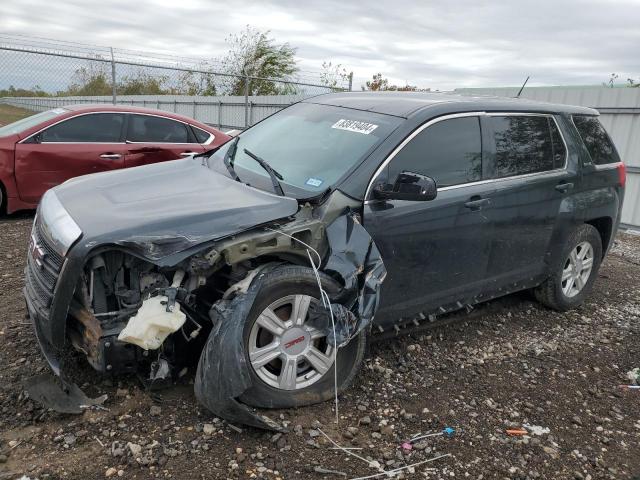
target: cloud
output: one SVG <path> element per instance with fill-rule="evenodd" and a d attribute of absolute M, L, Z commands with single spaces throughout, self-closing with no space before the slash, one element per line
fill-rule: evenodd
<path fill-rule="evenodd" d="M 275 40 L 296 46 L 301 69 L 318 71 L 325 60 L 343 64 L 354 72 L 356 88 L 379 71 L 395 83 L 445 89 L 459 87 L 519 85 L 527 75 L 531 75 L 530 85 L 569 84 L 600 84 L 614 71 L 623 79 L 640 77 L 640 28 L 640 3 L 633 1 L 616 2 L 551 0 L 509 2 L 385 0 L 364 3 L 333 0 L 278 0 L 212 2 L 208 0 L 68 0 L 61 2 L 38 0 L 9 0 L 3 3 L 0 31 L 7 33 L 34 34 L 63 40 L 161 52 L 197 58 L 221 57 L 226 51 L 225 37 L 240 31 L 248 24 L 261 29 L 270 29 Z"/>

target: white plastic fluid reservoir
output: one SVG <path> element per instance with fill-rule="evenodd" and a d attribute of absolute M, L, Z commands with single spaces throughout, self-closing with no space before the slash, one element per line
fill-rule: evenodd
<path fill-rule="evenodd" d="M 119 334 L 118 340 L 137 345 L 146 350 L 158 349 L 167 337 L 182 327 L 186 320 L 186 315 L 181 311 L 179 303 L 174 305 L 173 311 L 167 312 L 166 306 L 169 299 L 165 296 L 155 296 L 143 301 L 142 305 L 135 316 L 131 317 L 126 326 Z"/>

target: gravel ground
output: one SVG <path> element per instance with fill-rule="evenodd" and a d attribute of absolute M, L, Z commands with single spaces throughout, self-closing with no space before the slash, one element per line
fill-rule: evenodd
<path fill-rule="evenodd" d="M 640 298 L 640 236 L 620 235 L 615 247 L 603 265 L 592 296 L 583 308 L 562 314 L 542 308 L 526 293 L 515 294 L 479 308 L 470 316 L 461 315 L 453 324 L 372 345 L 366 365 L 353 386 L 340 398 L 340 423 L 336 426 L 331 402 L 302 409 L 268 412 L 289 425 L 290 433 L 275 435 L 251 429 L 238 429 L 213 417 L 195 402 L 189 374 L 182 383 L 151 397 L 134 377 L 100 378 L 79 360 L 78 371 L 88 395 L 107 394 L 106 410 L 93 410 L 76 417 L 44 410 L 27 397 L 21 385 L 29 377 L 47 370 L 27 321 L 21 291 L 25 251 L 31 218 L 25 214 L 0 221 L 0 478 L 32 478 L 222 478 L 315 479 L 350 478 L 378 473 L 377 464 L 388 471 L 442 455 L 450 455 L 403 472 L 406 478 L 541 479 L 640 478 L 640 390 L 623 390 L 617 385 L 629 383 L 625 373 L 640 365 Z M 457 429 L 453 438 L 435 436 L 416 443 L 411 451 L 401 449 L 402 440 L 421 432 L 440 432 L 446 425 Z M 362 449 L 351 451 L 376 463 L 372 465 L 331 448 L 322 431 L 342 445 Z M 509 436 L 505 430 L 528 425 L 549 428 L 537 435 Z"/>

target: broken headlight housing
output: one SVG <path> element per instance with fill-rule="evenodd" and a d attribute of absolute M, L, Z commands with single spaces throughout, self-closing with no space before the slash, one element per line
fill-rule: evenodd
<path fill-rule="evenodd" d="M 71 246 L 80 236 L 82 232 L 79 227 L 65 209 L 57 197 L 54 191 L 48 190 L 42 198 L 38 211 L 36 222 L 39 221 L 43 232 L 50 241 L 52 246 L 62 255 L 65 256 Z"/>

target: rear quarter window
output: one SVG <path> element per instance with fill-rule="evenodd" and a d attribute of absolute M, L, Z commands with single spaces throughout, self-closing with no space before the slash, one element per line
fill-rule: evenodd
<path fill-rule="evenodd" d="M 491 117 L 495 142 L 495 167 L 494 178 L 501 178 L 548 171 L 557 168 L 556 163 L 562 162 L 564 152 L 560 150 L 558 156 L 554 155 L 554 147 L 560 149 L 564 144 L 554 145 L 553 136 L 548 117 L 543 115 L 497 115 Z"/>
<path fill-rule="evenodd" d="M 203 144 L 211 137 L 210 133 L 193 126 L 192 125 L 192 129 L 195 135 L 196 139 L 198 143 Z"/>
<path fill-rule="evenodd" d="M 583 142 L 589 153 L 592 162 L 597 165 L 616 163 L 620 162 L 620 158 L 611 139 L 597 117 L 585 115 L 572 115 L 573 122 L 577 129 Z"/>

